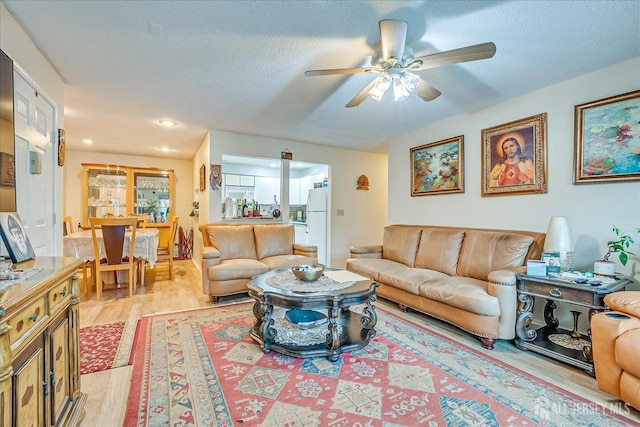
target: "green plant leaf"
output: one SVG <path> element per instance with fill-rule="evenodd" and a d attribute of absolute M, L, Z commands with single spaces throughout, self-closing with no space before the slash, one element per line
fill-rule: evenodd
<path fill-rule="evenodd" d="M 628 256 L 627 255 L 624 251 L 620 253 L 619 256 L 620 263 L 624 266 L 625 266 L 628 260 Z"/>

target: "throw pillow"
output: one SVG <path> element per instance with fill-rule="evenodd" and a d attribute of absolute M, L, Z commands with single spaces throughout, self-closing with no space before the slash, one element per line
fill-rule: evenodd
<path fill-rule="evenodd" d="M 207 229 L 210 243 L 221 253 L 221 261 L 232 259 L 256 259 L 256 252 L 253 229 L 253 226 L 245 225 L 222 225 L 218 226 L 208 226 Z"/>
<path fill-rule="evenodd" d="M 257 259 L 260 260 L 268 257 L 280 255 L 289 255 L 293 254 L 294 226 L 290 224 L 286 225 L 255 225 L 254 229 Z"/>

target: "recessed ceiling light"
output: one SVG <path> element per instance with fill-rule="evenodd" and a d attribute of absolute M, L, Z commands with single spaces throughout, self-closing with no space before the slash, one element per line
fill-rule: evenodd
<path fill-rule="evenodd" d="M 82 142 L 86 144 L 93 144 L 93 140 L 89 139 L 84 139 Z"/>
<path fill-rule="evenodd" d="M 173 127 L 177 126 L 177 123 L 175 121 L 167 119 L 163 119 L 158 121 L 159 124 L 165 127 Z"/>

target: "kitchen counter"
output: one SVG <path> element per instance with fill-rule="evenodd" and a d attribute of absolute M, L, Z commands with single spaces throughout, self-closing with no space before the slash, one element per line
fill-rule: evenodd
<path fill-rule="evenodd" d="M 283 223 L 282 218 L 276 218 L 269 216 L 255 216 L 253 217 L 235 217 L 230 219 L 224 218 L 220 221 L 225 222 L 247 223 L 270 222 L 274 222 Z"/>

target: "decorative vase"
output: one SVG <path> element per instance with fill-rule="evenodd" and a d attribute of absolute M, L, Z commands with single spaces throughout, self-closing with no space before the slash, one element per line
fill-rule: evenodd
<path fill-rule="evenodd" d="M 598 260 L 594 262 L 594 273 L 600 275 L 611 276 L 615 276 L 615 262 Z"/>

